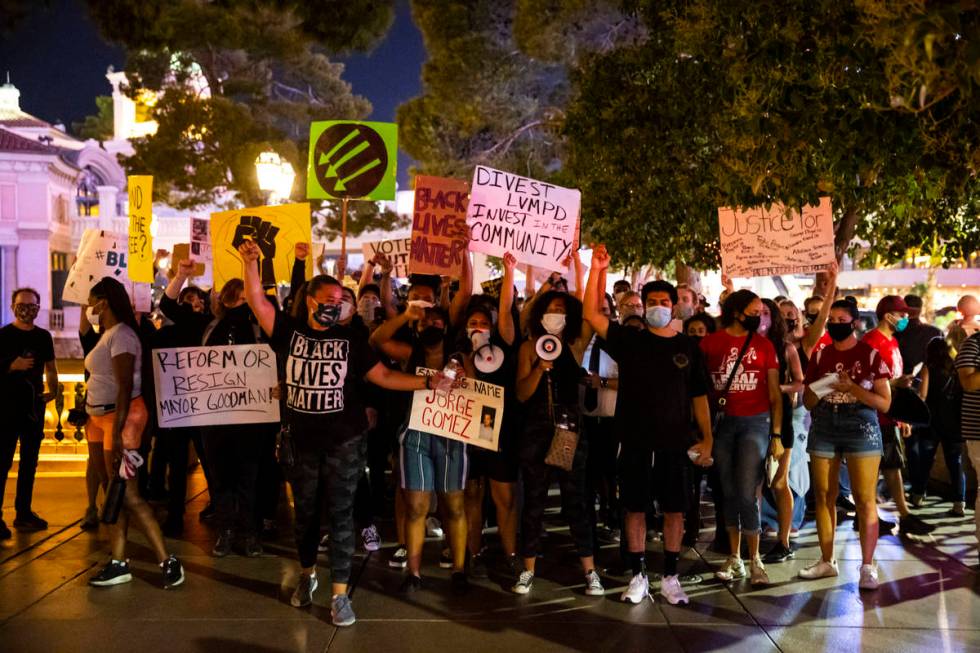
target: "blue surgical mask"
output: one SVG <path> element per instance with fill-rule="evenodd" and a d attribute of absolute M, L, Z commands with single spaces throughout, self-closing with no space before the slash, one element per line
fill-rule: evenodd
<path fill-rule="evenodd" d="M 645 318 L 648 325 L 654 328 L 663 328 L 670 324 L 672 317 L 672 309 L 662 306 L 653 306 L 647 308 L 645 314 Z"/>
<path fill-rule="evenodd" d="M 900 333 L 904 331 L 907 327 L 909 323 L 909 317 L 903 317 L 894 322 L 894 327 L 895 331 Z"/>

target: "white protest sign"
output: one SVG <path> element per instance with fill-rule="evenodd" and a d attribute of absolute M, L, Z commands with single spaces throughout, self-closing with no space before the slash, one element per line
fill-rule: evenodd
<path fill-rule="evenodd" d="M 478 165 L 474 172 L 466 220 L 470 230 L 470 251 L 501 257 L 509 251 L 521 262 L 550 271 L 560 270 L 578 238 L 581 197 L 580 190 L 566 188 Z"/>
<path fill-rule="evenodd" d="M 768 211 L 763 207 L 748 209 L 718 208 L 722 270 L 729 277 L 745 278 L 786 274 L 819 272 L 835 261 L 833 219 L 831 199 L 824 197 L 818 206 L 805 205 L 801 211 L 774 203 Z"/>
<path fill-rule="evenodd" d="M 504 408 L 504 387 L 466 377 L 462 380 L 459 387 L 451 389 L 446 395 L 441 395 L 434 390 L 420 390 L 414 392 L 409 428 L 433 435 L 455 440 L 486 449 L 497 451 Z M 436 370 L 419 368 L 418 375 L 434 376 Z"/>
<path fill-rule="evenodd" d="M 411 243 L 411 238 L 401 238 L 397 239 L 369 242 L 362 243 L 362 250 L 365 261 L 370 261 L 376 254 L 385 254 L 394 266 L 393 276 L 399 278 L 407 278 L 409 273 L 408 268 Z"/>
<path fill-rule="evenodd" d="M 210 229 L 210 222 L 206 219 L 192 217 L 190 221 L 191 230 L 190 239 L 190 255 L 196 262 L 204 265 L 203 274 L 194 277 L 194 284 L 200 287 L 209 288 L 213 286 L 213 258 L 211 250 Z"/>
<path fill-rule="evenodd" d="M 147 312 L 151 309 L 150 300 L 150 284 L 132 282 L 127 275 L 128 246 L 129 242 L 128 235 L 120 234 L 89 228 L 84 231 L 76 254 L 76 258 L 69 271 L 63 292 L 63 300 L 83 305 L 87 303 L 91 288 L 105 277 L 109 277 L 118 281 L 126 288 L 137 312 Z"/>
<path fill-rule="evenodd" d="M 276 356 L 267 344 L 203 347 L 189 347 L 153 349 L 152 357 L 159 427 L 165 428 L 195 426 L 258 423 L 276 423 L 280 421 L 279 401 L 272 396 L 273 389 L 278 383 Z"/>

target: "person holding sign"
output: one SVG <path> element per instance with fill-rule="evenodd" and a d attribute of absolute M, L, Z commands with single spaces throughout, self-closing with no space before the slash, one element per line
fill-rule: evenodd
<path fill-rule="evenodd" d="M 284 424 L 289 428 L 295 448 L 295 462 L 288 478 L 293 490 L 297 546 L 301 568 L 299 582 L 290 602 L 295 607 L 309 606 L 317 586 L 316 565 L 320 535 L 320 506 L 326 500 L 329 516 L 329 538 L 332 579 L 331 619 L 335 626 L 349 626 L 355 622 L 355 615 L 347 592 L 355 543 L 353 509 L 356 487 L 365 466 L 367 421 L 364 398 L 364 380 L 392 390 L 413 391 L 429 387 L 432 378 L 409 375 L 386 368 L 369 346 L 364 333 L 339 324 L 345 317 L 342 285 L 327 275 L 316 275 L 297 292 L 291 317 L 266 300 L 258 266 L 260 249 L 248 239 L 237 248 L 245 266 L 245 297 L 261 328 L 284 363 L 286 399 Z"/>

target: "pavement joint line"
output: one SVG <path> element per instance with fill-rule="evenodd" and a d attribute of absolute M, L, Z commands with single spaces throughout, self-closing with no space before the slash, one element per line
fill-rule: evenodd
<path fill-rule="evenodd" d="M 98 565 L 98 562 L 92 562 L 77 573 L 56 586 L 17 612 L 0 622 L 0 629 L 1 629 L 16 618 L 68 584 L 87 573 Z"/>
<path fill-rule="evenodd" d="M 0 579 L 40 558 L 73 539 L 83 532 L 81 529 L 65 538 L 58 540 L 59 536 L 74 528 L 77 528 L 81 521 L 80 519 L 52 533 L 23 549 L 0 561 Z M 22 564 L 16 564 L 22 556 L 43 549 L 38 555 L 32 557 Z M 6 570 L 8 564 L 16 565 L 10 569 Z M 51 545 L 45 548 L 47 544 Z"/>

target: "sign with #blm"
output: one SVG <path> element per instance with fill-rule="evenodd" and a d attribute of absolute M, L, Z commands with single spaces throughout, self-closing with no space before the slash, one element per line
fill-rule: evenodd
<path fill-rule="evenodd" d="M 409 266 L 409 273 L 446 275 L 457 278 L 462 275 L 463 257 L 467 255 L 467 238 L 466 215 L 469 191 L 469 183 L 460 180 L 419 175 L 415 180 L 414 209 Z"/>
<path fill-rule="evenodd" d="M 137 312 L 149 312 L 151 308 L 151 292 L 149 283 L 139 283 L 131 281 L 127 272 L 128 254 L 128 236 L 92 228 L 84 230 L 76 253 L 76 257 L 69 270 L 62 296 L 64 300 L 82 305 L 86 304 L 92 287 L 105 277 L 113 278 L 125 287 Z"/>
<path fill-rule="evenodd" d="M 460 386 L 443 395 L 434 390 L 419 390 L 414 392 L 409 428 L 433 435 L 460 441 L 474 446 L 497 451 L 504 407 L 504 387 L 466 377 L 461 380 Z M 419 368 L 418 375 L 431 376 L 437 374 L 436 369 Z"/>
<path fill-rule="evenodd" d="M 467 214 L 467 224 L 470 229 L 470 251 L 501 257 L 509 250 L 519 262 L 549 270 L 560 270 L 578 238 L 581 195 L 579 190 L 566 188 L 478 165 L 474 172 Z"/>
<path fill-rule="evenodd" d="M 152 358 L 156 392 L 158 423 L 161 428 L 254 423 L 276 423 L 280 421 L 279 400 L 273 397 L 273 390 L 278 383 L 278 378 L 275 354 L 267 344 L 201 347 L 183 347 L 152 350 Z"/>
<path fill-rule="evenodd" d="M 154 265 L 155 251 L 153 247 L 151 230 L 152 214 L 152 188 L 153 176 L 133 175 L 128 177 L 128 204 L 129 216 L 128 239 L 128 276 L 133 282 L 154 283 Z"/>
<path fill-rule="evenodd" d="M 824 270 L 835 260 L 833 222 L 831 199 L 824 197 L 817 206 L 808 205 L 799 210 L 775 204 L 768 210 L 762 207 L 750 209 L 718 208 L 722 270 L 727 276 L 744 278 L 799 273 L 813 273 Z"/>

